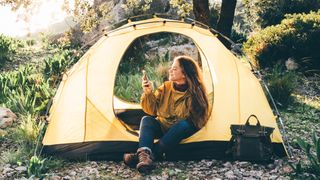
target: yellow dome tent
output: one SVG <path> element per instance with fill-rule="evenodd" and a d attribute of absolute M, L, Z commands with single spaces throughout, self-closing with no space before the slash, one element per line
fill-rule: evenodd
<path fill-rule="evenodd" d="M 181 21 L 154 17 L 146 20 L 131 22 L 105 34 L 64 76 L 53 101 L 49 117 L 49 123 L 43 140 L 44 152 L 70 158 L 105 159 L 121 159 L 124 152 L 134 152 L 138 145 L 138 136 L 115 114 L 129 110 L 141 110 L 140 105 L 123 101 L 114 96 L 115 78 L 119 64 L 123 55 L 134 40 L 145 35 L 164 32 L 176 33 L 184 35 L 192 39 L 199 51 L 202 62 L 202 66 L 207 87 L 213 103 L 211 116 L 205 127 L 192 136 L 183 140 L 174 152 L 167 156 L 172 159 L 223 158 L 231 137 L 230 124 L 243 124 L 252 113 L 259 118 L 261 125 L 275 128 L 272 137 L 275 153 L 279 156 L 287 156 L 280 132 L 277 126 L 276 119 L 269 105 L 259 81 L 252 73 L 250 68 L 231 53 L 210 30 L 194 24 Z"/>

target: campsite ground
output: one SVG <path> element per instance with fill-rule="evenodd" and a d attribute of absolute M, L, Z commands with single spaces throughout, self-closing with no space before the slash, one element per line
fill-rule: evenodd
<path fill-rule="evenodd" d="M 265 164 L 256 164 L 248 162 L 242 162 L 236 161 L 232 162 L 213 160 L 213 159 L 197 161 L 157 162 L 157 169 L 148 175 L 140 175 L 137 170 L 126 167 L 123 162 L 103 161 L 96 162 L 94 161 L 81 162 L 57 161 L 58 163 L 43 176 L 47 179 L 284 179 L 297 178 L 318 179 L 315 175 L 308 173 L 304 173 L 297 176 L 289 164 L 296 163 L 300 160 L 307 163 L 307 158 L 304 153 L 300 150 L 295 142 L 296 138 L 300 137 L 305 140 L 311 142 L 311 131 L 315 131 L 320 135 L 320 125 L 319 121 L 320 107 L 320 76 L 306 78 L 300 78 L 299 85 L 294 94 L 295 102 L 294 104 L 285 109 L 281 110 L 281 114 L 283 118 L 283 122 L 286 128 L 289 141 L 293 149 L 294 156 L 290 161 L 286 158 L 280 159 L 276 159 L 273 163 Z M 10 179 L 27 177 L 27 167 L 9 164 L 0 167 L 0 179 Z M 2 142 L 0 146 L 1 152 L 10 146 L 14 146 L 14 142 Z"/>

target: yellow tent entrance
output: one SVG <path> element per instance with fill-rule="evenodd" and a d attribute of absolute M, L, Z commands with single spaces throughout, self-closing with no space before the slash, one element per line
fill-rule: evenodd
<path fill-rule="evenodd" d="M 272 136 L 275 153 L 279 156 L 286 156 L 286 152 L 280 132 L 277 126 L 276 119 L 269 105 L 258 79 L 252 73 L 249 68 L 230 52 L 209 30 L 196 25 L 177 20 L 155 18 L 128 23 L 115 30 L 107 32 L 70 70 L 64 77 L 54 98 L 53 104 L 50 110 L 49 123 L 43 141 L 45 153 L 60 155 L 68 158 L 111 159 L 121 159 L 124 152 L 132 152 L 136 150 L 138 142 L 138 137 L 128 131 L 115 114 L 115 110 L 141 109 L 140 105 L 127 103 L 116 98 L 113 93 L 115 78 L 120 61 L 127 48 L 135 39 L 145 35 L 163 32 L 178 33 L 191 38 L 199 50 L 204 67 L 204 79 L 212 83 L 209 92 L 215 96 L 211 116 L 206 126 L 192 136 L 186 139 L 174 151 L 167 154 L 169 159 L 190 159 L 213 158 L 223 158 L 231 137 L 230 124 L 244 124 L 246 120 L 251 114 L 255 114 L 259 119 L 262 125 L 276 128 Z"/>

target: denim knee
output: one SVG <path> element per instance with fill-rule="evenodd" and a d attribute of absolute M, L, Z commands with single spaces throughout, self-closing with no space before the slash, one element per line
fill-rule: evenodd
<path fill-rule="evenodd" d="M 186 120 L 182 120 L 178 122 L 177 121 L 176 127 L 183 130 L 188 132 L 191 131 L 191 132 L 196 131 L 196 129 L 194 125 L 190 122 Z"/>
<path fill-rule="evenodd" d="M 141 131 L 142 127 L 152 127 L 156 126 L 158 122 L 157 121 L 154 117 L 150 116 L 143 116 L 140 123 L 140 129 Z"/>

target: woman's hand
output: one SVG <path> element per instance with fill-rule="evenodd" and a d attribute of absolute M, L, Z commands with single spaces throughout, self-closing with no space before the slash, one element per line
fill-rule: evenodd
<path fill-rule="evenodd" d="M 152 93 L 152 89 L 153 91 L 151 83 L 147 80 L 143 78 L 142 79 L 142 87 L 145 94 L 149 94 Z"/>

